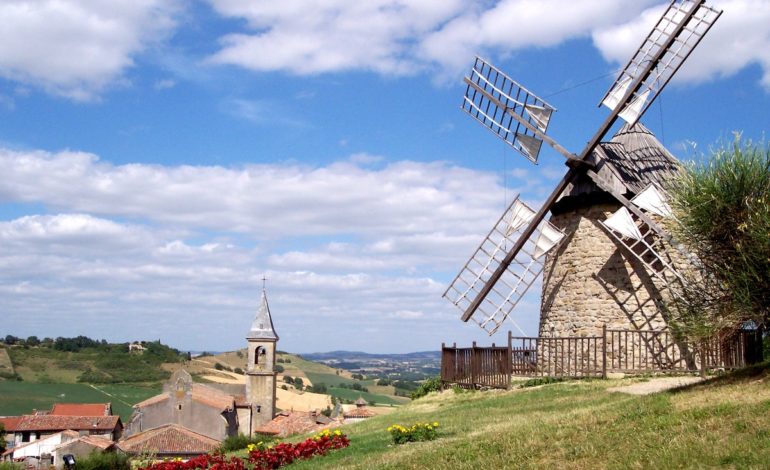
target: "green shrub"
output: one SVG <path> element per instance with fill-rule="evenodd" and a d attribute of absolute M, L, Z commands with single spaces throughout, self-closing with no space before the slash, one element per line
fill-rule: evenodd
<path fill-rule="evenodd" d="M 75 470 L 131 470 L 130 462 L 128 455 L 121 453 L 92 451 L 87 457 L 76 458 Z"/>
<path fill-rule="evenodd" d="M 442 388 L 442 384 L 440 376 L 436 376 L 426 380 L 410 395 L 413 400 L 424 396 L 431 392 L 436 391 L 440 391 Z"/>

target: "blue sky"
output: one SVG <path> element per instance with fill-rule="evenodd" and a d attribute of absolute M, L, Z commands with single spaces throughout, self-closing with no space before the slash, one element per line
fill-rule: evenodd
<path fill-rule="evenodd" d="M 596 106 L 615 74 L 646 34 L 664 6 L 660 1 L 557 0 L 308 2 L 304 1 L 114 1 L 103 7 L 87 1 L 8 0 L 0 10 L 0 158 L 4 175 L 0 184 L 0 334 L 55 336 L 84 335 L 118 341 L 158 338 L 179 348 L 224 350 L 239 347 L 258 305 L 263 274 L 268 277 L 268 294 L 282 349 L 299 352 L 346 349 L 393 353 L 437 348 L 441 342 L 503 341 L 503 335 L 490 339 L 473 324 L 464 324 L 440 294 L 515 194 L 537 206 L 564 172 L 562 157 L 546 148 L 535 167 L 461 112 L 462 78 L 478 53 L 558 108 L 548 133 L 576 153 L 607 114 Z M 723 17 L 642 120 L 680 159 L 693 159 L 736 131 L 758 141 L 770 127 L 770 1 L 725 0 Z M 539 293 L 535 290 L 515 312 L 516 321 L 528 332 L 536 331 Z"/>

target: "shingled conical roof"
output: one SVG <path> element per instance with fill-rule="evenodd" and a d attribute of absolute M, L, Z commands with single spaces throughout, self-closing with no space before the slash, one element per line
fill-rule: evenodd
<path fill-rule="evenodd" d="M 590 158 L 596 166 L 596 171 L 606 183 L 612 186 L 613 190 L 629 198 L 641 191 L 652 182 L 665 189 L 666 182 L 679 172 L 680 163 L 657 139 L 644 125 L 638 123 L 633 126 L 625 124 L 609 142 L 601 142 Z M 577 206 L 595 203 L 614 199 L 601 189 L 586 175 L 580 175 L 574 184 L 569 185 L 551 211 L 557 213 Z"/>
<path fill-rule="evenodd" d="M 279 340 L 274 328 L 268 304 L 265 290 L 263 289 L 260 306 L 246 339 L 269 340 Z"/>

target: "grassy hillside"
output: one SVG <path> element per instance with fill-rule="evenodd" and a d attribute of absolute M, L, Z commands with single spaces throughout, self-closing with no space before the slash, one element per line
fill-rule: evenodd
<path fill-rule="evenodd" d="M 382 468 L 401 469 L 447 468 L 456 469 L 500 468 L 610 468 L 700 468 L 717 466 L 732 468 L 766 468 L 770 459 L 770 376 L 766 365 L 720 378 L 676 392 L 668 392 L 647 396 L 634 396 L 606 391 L 608 387 L 637 382 L 642 379 L 567 382 L 509 391 L 431 394 L 390 414 L 344 427 L 351 439 L 351 447 L 323 457 L 293 465 L 297 469 L 329 468 L 356 469 Z M 441 434 L 437 441 L 392 446 L 386 427 L 394 423 L 409 424 L 417 421 L 427 422 L 440 421 Z"/>
<path fill-rule="evenodd" d="M 53 404 L 58 402 L 79 403 L 112 403 L 113 413 L 120 415 L 125 424 L 132 412 L 132 405 L 160 392 L 161 386 L 146 386 L 126 384 L 93 385 L 83 384 L 57 384 L 8 381 L 0 381 L 0 416 L 28 414 L 34 409 L 50 409 Z"/>
<path fill-rule="evenodd" d="M 91 343 L 84 346 L 69 344 L 67 339 L 57 337 L 56 344 L 32 346 L 5 347 L 17 374 L 25 381 L 45 383 L 74 383 L 78 382 L 97 383 L 156 382 L 169 378 L 169 372 L 160 366 L 165 362 L 179 362 L 182 358 L 178 351 L 156 342 L 146 342 L 147 350 L 140 354 L 129 354 L 127 344 L 115 344 L 101 343 L 84 338 Z"/>

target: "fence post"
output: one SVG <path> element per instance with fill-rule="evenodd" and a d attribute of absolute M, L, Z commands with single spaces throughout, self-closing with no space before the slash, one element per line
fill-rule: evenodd
<path fill-rule="evenodd" d="M 602 378 L 607 380 L 607 328 L 605 323 L 602 328 Z"/>
<path fill-rule="evenodd" d="M 512 333 L 509 329 L 508 335 L 507 356 L 507 384 L 506 389 L 510 389 L 511 385 L 512 376 L 513 370 L 512 343 Z"/>

